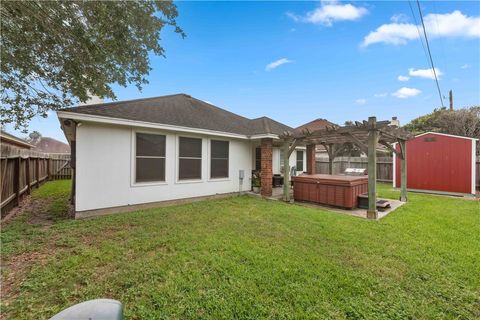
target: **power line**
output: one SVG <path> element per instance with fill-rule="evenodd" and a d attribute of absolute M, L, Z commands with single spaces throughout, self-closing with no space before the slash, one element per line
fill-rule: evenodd
<path fill-rule="evenodd" d="M 419 22 L 418 24 L 417 19 L 412 6 L 410 0 L 408 0 L 408 3 L 414 20 L 416 28 L 418 32 L 419 40 L 422 46 L 425 57 L 427 61 L 427 64 L 429 64 L 429 60 L 427 50 L 424 44 L 423 38 L 419 27 Z"/>
<path fill-rule="evenodd" d="M 434 75 L 438 92 L 442 107 L 444 107 L 442 96 L 436 72 L 433 61 L 426 31 L 424 23 L 423 16 L 420 6 L 419 0 L 417 0 L 417 4 L 423 29 L 427 48 L 430 61 Z"/>
<path fill-rule="evenodd" d="M 441 54 L 443 60 L 442 63 L 442 69 L 443 67 L 448 75 L 448 73 L 450 64 L 450 60 L 446 58 L 446 52 L 444 43 L 443 38 L 442 40 L 441 37 L 437 40 L 440 44 Z M 440 29 L 439 25 L 438 18 L 439 11 L 436 4 L 436 1 L 432 1 L 435 11 L 438 14 L 434 14 L 437 29 L 437 33 L 439 33 Z"/>

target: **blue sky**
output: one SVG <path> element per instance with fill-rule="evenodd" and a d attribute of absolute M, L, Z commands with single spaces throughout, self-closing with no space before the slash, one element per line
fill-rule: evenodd
<path fill-rule="evenodd" d="M 162 31 L 162 44 L 166 50 L 166 58 L 151 56 L 152 71 L 148 77 L 150 83 L 140 92 L 133 86 L 127 88 L 113 86 L 119 100 L 134 99 L 182 92 L 250 118 L 266 115 L 294 127 L 316 118 L 324 118 L 340 124 L 347 120 L 363 120 L 372 115 L 383 121 L 397 115 L 403 124 L 418 116 L 429 112 L 441 104 L 427 58 L 418 36 L 418 32 L 408 1 L 355 2 L 178 2 L 179 16 L 178 22 L 188 36 L 183 39 L 169 29 Z M 453 89 L 456 108 L 480 104 L 480 2 L 467 2 L 421 1 L 434 62 L 440 77 L 440 87 L 443 95 L 448 96 L 448 90 Z M 54 113 L 47 119 L 33 119 L 29 129 L 65 141 Z M 419 19 L 416 3 L 412 2 L 415 15 Z"/>

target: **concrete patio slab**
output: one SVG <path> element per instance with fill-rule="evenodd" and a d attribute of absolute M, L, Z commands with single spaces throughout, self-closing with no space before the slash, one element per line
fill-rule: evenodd
<path fill-rule="evenodd" d="M 315 203 L 295 201 L 294 204 L 312 208 L 316 208 L 321 209 L 327 211 L 339 213 L 367 219 L 367 210 L 358 208 L 350 210 L 332 207 L 324 205 L 315 204 Z M 378 211 L 378 216 L 377 220 L 382 219 L 390 213 L 394 211 L 406 203 L 398 200 L 386 199 L 378 198 L 378 200 L 388 200 L 392 206 L 390 208 L 384 211 Z"/>
<path fill-rule="evenodd" d="M 353 216 L 367 219 L 367 210 L 358 208 L 350 210 L 333 207 L 330 206 L 307 202 L 293 201 L 294 204 L 312 208 L 316 208 L 324 210 Z M 384 211 L 378 211 L 378 216 L 377 220 L 381 219 L 406 203 L 396 200 L 379 198 L 376 200 L 386 200 L 390 202 L 391 206 L 390 208 Z M 281 200 L 283 197 L 283 188 L 272 188 L 272 196 L 267 198 L 273 200 Z M 293 189 L 290 189 L 291 195 L 292 200 L 293 198 Z M 254 195 L 260 195 L 251 193 Z"/>

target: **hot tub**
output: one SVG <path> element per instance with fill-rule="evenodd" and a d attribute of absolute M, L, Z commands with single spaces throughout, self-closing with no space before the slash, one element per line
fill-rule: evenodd
<path fill-rule="evenodd" d="M 358 204 L 358 195 L 368 192 L 368 176 L 327 175 L 321 174 L 304 175 L 293 177 L 294 185 L 294 199 L 300 201 L 306 201 L 349 209 L 356 208 Z"/>

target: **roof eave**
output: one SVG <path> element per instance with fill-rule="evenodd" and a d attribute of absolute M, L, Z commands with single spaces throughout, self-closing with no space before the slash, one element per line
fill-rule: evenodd
<path fill-rule="evenodd" d="M 177 131 L 191 133 L 196 133 L 206 135 L 211 135 L 235 138 L 248 140 L 252 138 L 246 135 L 234 133 L 218 131 L 213 130 L 178 126 L 165 124 L 155 123 L 126 119 L 93 115 L 80 113 L 61 111 L 57 111 L 57 116 L 61 119 L 70 119 L 78 121 L 94 122 L 96 123 L 113 124 L 127 126 L 131 126 L 173 131 Z"/>

